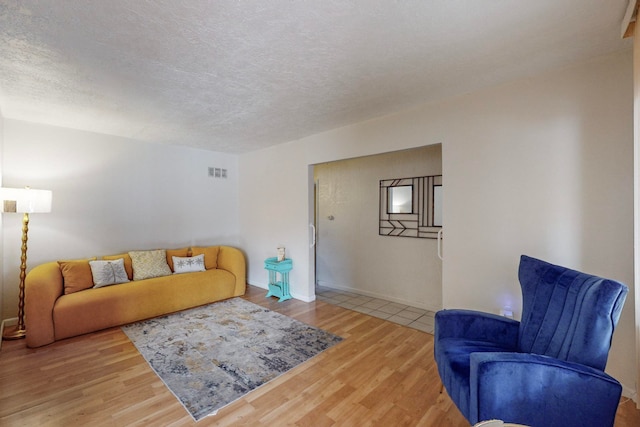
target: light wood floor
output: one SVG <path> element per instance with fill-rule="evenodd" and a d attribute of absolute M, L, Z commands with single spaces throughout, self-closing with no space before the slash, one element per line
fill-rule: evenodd
<path fill-rule="evenodd" d="M 445 393 L 440 394 L 440 385 L 433 357 L 433 337 L 423 332 L 322 302 L 306 303 L 294 300 L 278 303 L 275 298 L 264 299 L 265 290 L 249 286 L 246 299 L 343 337 L 344 341 L 219 411 L 217 415 L 202 419 L 197 426 L 314 426 L 469 426 Z M 196 424 L 151 369 L 119 328 L 108 330 L 66 340 L 37 349 L 27 349 L 23 341 L 4 341 L 0 353 L 0 426 L 191 426 Z M 640 413 L 632 401 L 625 401 L 619 408 L 615 427 L 640 427 Z"/>

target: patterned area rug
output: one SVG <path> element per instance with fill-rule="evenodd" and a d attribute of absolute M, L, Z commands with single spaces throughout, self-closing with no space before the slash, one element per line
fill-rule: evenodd
<path fill-rule="evenodd" d="M 122 328 L 153 369 L 193 417 L 197 421 L 209 415 L 215 415 L 217 410 L 341 341 L 341 338 L 239 298 L 234 298 L 201 307 L 128 325 Z"/>

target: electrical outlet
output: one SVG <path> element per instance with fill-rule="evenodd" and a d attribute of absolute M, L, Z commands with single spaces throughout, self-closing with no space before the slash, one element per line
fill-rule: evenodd
<path fill-rule="evenodd" d="M 500 310 L 500 315 L 508 318 L 513 319 L 513 312 L 511 308 L 512 307 L 506 306 Z"/>

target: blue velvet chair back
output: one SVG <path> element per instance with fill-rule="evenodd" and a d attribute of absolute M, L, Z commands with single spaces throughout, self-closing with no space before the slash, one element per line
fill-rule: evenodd
<path fill-rule="evenodd" d="M 519 269 L 519 276 L 523 297 L 523 310 L 518 343 L 520 352 L 544 355 L 566 361 L 579 363 L 602 370 L 605 368 L 614 329 L 619 319 L 628 289 L 625 285 L 619 282 L 594 276 L 532 258 L 522 255 Z"/>

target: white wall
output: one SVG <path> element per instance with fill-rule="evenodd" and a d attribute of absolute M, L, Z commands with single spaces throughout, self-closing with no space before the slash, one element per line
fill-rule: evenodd
<path fill-rule="evenodd" d="M 444 223 L 443 306 L 471 308 L 495 312 L 509 303 L 520 316 L 520 291 L 517 279 L 518 257 L 523 253 L 622 281 L 633 287 L 633 201 L 632 68 L 631 53 L 627 51 L 571 67 L 442 102 L 426 105 L 411 111 L 330 131 L 240 157 L 240 214 L 241 240 L 249 255 L 249 282 L 260 285 L 267 283 L 261 260 L 274 254 L 277 243 L 285 243 L 295 264 L 291 276 L 292 295 L 305 300 L 314 299 L 309 252 L 310 190 L 309 165 L 336 160 L 438 143 L 443 143 Z M 635 391 L 634 326 L 633 302 L 626 304 L 615 338 L 607 370 L 624 383 L 626 395 Z"/>
<path fill-rule="evenodd" d="M 28 268 L 45 261 L 106 255 L 136 249 L 173 248 L 206 244 L 238 244 L 238 218 L 237 156 L 187 148 L 140 142 L 117 137 L 23 122 L 6 119 L 3 158 L 3 184 L 8 187 L 29 186 L 53 190 L 53 206 L 50 214 L 33 214 L 29 221 Z M 4 245 L 3 270 L 4 316 L 9 317 L 17 311 L 17 283 L 20 259 L 20 215 L 4 215 Z M 227 180 L 208 177 L 208 166 L 228 168 Z"/>
<path fill-rule="evenodd" d="M 442 152 L 440 143 L 419 148 L 372 156 L 367 156 L 315 165 L 314 173 L 318 188 L 316 278 L 319 285 L 363 294 L 435 311 L 441 308 L 442 296 L 442 264 L 437 255 L 437 242 L 433 239 L 380 236 L 377 232 L 379 225 L 379 208 L 380 180 L 435 175 L 442 174 Z"/>
<path fill-rule="evenodd" d="M 3 153 L 4 139 L 4 118 L 0 109 L 0 187 L 2 187 L 3 165 L 3 161 L 4 157 Z M 4 263 L 0 262 L 0 321 L 9 317 L 4 316 L 3 303 L 3 292 L 1 291 L 3 287 L 3 283 L 2 278 L 4 274 L 4 269 L 3 264 Z M 3 230 L 3 215 L 0 215 L 0 261 L 3 259 L 4 245 L 2 244 L 4 235 Z"/>

